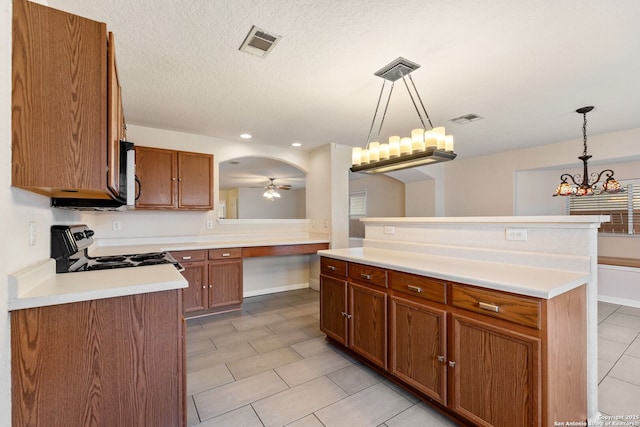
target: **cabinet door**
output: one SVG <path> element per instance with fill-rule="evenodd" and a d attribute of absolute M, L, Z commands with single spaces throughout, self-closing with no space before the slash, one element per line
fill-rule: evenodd
<path fill-rule="evenodd" d="M 451 408 L 480 426 L 537 426 L 540 419 L 540 386 L 539 382 L 540 368 L 540 343 L 539 339 L 475 320 L 452 314 L 452 341 L 449 374 L 452 381 Z"/>
<path fill-rule="evenodd" d="M 136 175 L 139 180 L 139 197 L 136 203 L 136 208 L 167 209 L 174 208 L 176 204 L 177 176 L 177 152 L 173 150 L 169 150 L 147 147 L 136 147 Z"/>
<path fill-rule="evenodd" d="M 348 347 L 384 369 L 387 368 L 387 297 L 386 292 L 365 286 L 349 283 L 349 322 Z"/>
<path fill-rule="evenodd" d="M 442 404 L 446 404 L 446 311 L 436 309 L 401 298 L 391 297 L 390 328 L 390 371 L 399 378 Z"/>
<path fill-rule="evenodd" d="M 208 300 L 207 274 L 208 275 L 207 263 L 203 262 L 198 263 L 194 263 L 182 264 L 185 269 L 182 274 L 189 283 L 188 287 L 183 289 L 183 309 L 185 313 L 193 311 L 203 310 L 207 308 Z"/>
<path fill-rule="evenodd" d="M 108 41 L 108 62 L 107 89 L 108 96 L 107 101 L 108 120 L 107 139 L 107 162 L 108 170 L 107 183 L 112 193 L 119 196 L 120 184 L 120 140 L 124 138 L 122 126 L 123 117 L 121 87 L 119 81 L 115 56 L 115 46 L 113 33 L 109 32 Z"/>
<path fill-rule="evenodd" d="M 234 304 L 239 304 L 242 302 L 243 294 L 242 279 L 243 275 L 241 259 L 234 259 L 226 261 L 217 261 L 209 262 L 209 308 L 224 306 Z"/>
<path fill-rule="evenodd" d="M 213 209 L 213 156 L 208 154 L 185 152 L 178 152 L 178 169 L 179 173 L 178 208 L 185 209 L 197 209 L 208 210 Z"/>
<path fill-rule="evenodd" d="M 346 346 L 347 344 L 347 284 L 346 280 L 342 280 L 322 275 L 320 277 L 320 329 L 329 337 Z"/>
<path fill-rule="evenodd" d="M 12 185 L 54 197 L 69 197 L 69 190 L 74 190 L 74 197 L 106 198 L 107 190 L 106 168 L 107 164 L 107 35 L 105 24 L 84 18 L 28 1 L 14 1 L 13 6 L 12 107 Z"/>

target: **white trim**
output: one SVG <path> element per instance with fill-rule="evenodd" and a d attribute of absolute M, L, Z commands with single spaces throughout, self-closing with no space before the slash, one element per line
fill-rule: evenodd
<path fill-rule="evenodd" d="M 632 300 L 624 298 L 610 297 L 611 296 L 598 295 L 598 301 L 608 303 L 619 305 L 627 306 L 631 307 L 640 308 L 640 300 Z"/>
<path fill-rule="evenodd" d="M 308 224 L 310 220 L 308 219 L 219 219 L 216 221 L 220 224 L 237 224 L 241 225 L 252 224 Z"/>
<path fill-rule="evenodd" d="M 627 271 L 636 273 L 640 271 L 640 268 L 636 267 L 622 266 L 618 265 L 604 264 L 598 264 L 598 268 L 612 270 Z"/>
<path fill-rule="evenodd" d="M 269 288 L 243 292 L 243 298 L 247 298 L 250 297 L 270 294 L 294 290 L 301 289 L 309 288 L 309 283 L 302 283 L 298 284 L 294 284 Z"/>

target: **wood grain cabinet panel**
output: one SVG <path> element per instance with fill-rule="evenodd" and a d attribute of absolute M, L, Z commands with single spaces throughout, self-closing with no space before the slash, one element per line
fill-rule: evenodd
<path fill-rule="evenodd" d="M 188 282 L 188 287 L 183 289 L 183 312 L 187 313 L 195 311 L 204 310 L 208 308 L 208 297 L 209 293 L 208 284 L 208 266 L 206 262 L 195 262 L 181 263 L 185 269 L 182 274 Z"/>
<path fill-rule="evenodd" d="M 185 418 L 184 409 L 184 343 L 180 291 L 174 290 L 12 311 L 11 317 L 12 385 L 12 421 L 14 427 L 37 426 L 59 427 L 96 425 L 113 426 L 183 426 Z"/>
<path fill-rule="evenodd" d="M 116 140 L 121 132 L 110 130 L 114 120 L 123 120 L 120 90 L 115 69 L 115 53 L 112 34 L 108 45 L 106 24 L 23 0 L 15 0 L 13 4 L 12 107 L 12 185 L 52 197 L 110 199 L 119 192 L 117 185 L 119 170 L 114 163 L 119 161 L 119 145 Z"/>
<path fill-rule="evenodd" d="M 138 191 L 139 197 L 135 204 L 137 209 L 155 209 L 164 210 L 168 209 L 193 210 L 213 210 L 213 156 L 208 154 L 186 152 L 149 147 L 136 146 L 136 174 L 139 186 Z"/>
<path fill-rule="evenodd" d="M 446 364 L 447 360 L 446 343 L 447 330 L 446 325 L 446 312 L 401 298 L 391 296 L 390 303 L 390 342 L 389 346 L 390 360 L 390 370 L 394 375 L 438 402 L 446 405 Z"/>
<path fill-rule="evenodd" d="M 347 280 L 321 275 L 320 278 L 320 329 L 332 339 L 343 345 L 347 346 Z"/>
<path fill-rule="evenodd" d="M 539 381 L 541 344 L 539 339 L 485 323 L 453 314 L 451 369 L 452 373 L 453 389 L 451 405 L 452 409 L 481 426 L 538 426 L 540 421 L 540 386 Z"/>
<path fill-rule="evenodd" d="M 348 348 L 352 349 L 383 369 L 387 368 L 387 293 L 367 286 L 349 283 L 349 315 Z"/>
<path fill-rule="evenodd" d="M 242 284 L 243 272 L 243 263 L 241 257 L 236 259 L 209 261 L 209 308 L 222 307 L 237 304 L 241 304 L 243 299 L 243 288 Z"/>

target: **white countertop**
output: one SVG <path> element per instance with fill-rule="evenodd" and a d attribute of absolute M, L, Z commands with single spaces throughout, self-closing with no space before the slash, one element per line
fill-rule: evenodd
<path fill-rule="evenodd" d="M 549 299 L 587 283 L 591 280 L 591 275 L 581 272 L 540 268 L 495 262 L 477 261 L 469 259 L 438 256 L 364 247 L 317 251 L 319 255 L 342 260 L 354 262 L 452 281 L 539 298 Z"/>
<path fill-rule="evenodd" d="M 120 244 L 104 244 L 103 241 L 99 241 L 97 246 L 90 248 L 89 252 L 91 256 L 103 256 L 123 254 L 132 254 L 163 251 L 175 251 L 232 248 L 267 246 L 300 245 L 306 244 L 329 243 L 329 240 L 324 238 L 297 238 L 289 239 L 275 238 L 273 239 L 262 239 L 222 240 L 166 242 L 147 242 L 141 240 L 135 244 L 129 244 L 126 241 Z"/>
<path fill-rule="evenodd" d="M 55 260 L 50 259 L 42 263 L 25 269 L 10 276 L 9 283 L 9 311 L 13 310 L 108 298 L 184 288 L 188 286 L 188 282 L 178 271 L 174 266 L 170 264 L 119 269 L 55 274 Z"/>

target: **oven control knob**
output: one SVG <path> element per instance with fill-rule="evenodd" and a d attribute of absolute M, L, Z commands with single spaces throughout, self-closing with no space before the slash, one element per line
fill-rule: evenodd
<path fill-rule="evenodd" d="M 93 230 L 86 230 L 85 233 L 84 233 L 87 238 L 90 238 L 95 234 Z"/>
<path fill-rule="evenodd" d="M 85 238 L 85 233 L 83 232 L 75 232 L 77 233 L 73 233 L 73 235 L 76 241 L 79 241 Z"/>

